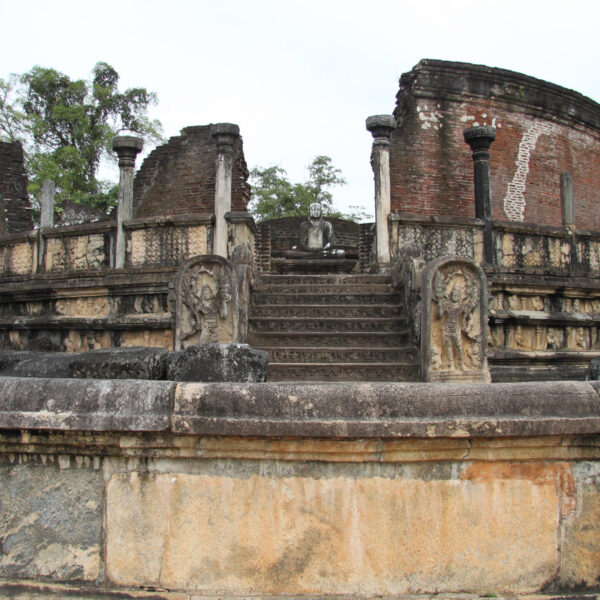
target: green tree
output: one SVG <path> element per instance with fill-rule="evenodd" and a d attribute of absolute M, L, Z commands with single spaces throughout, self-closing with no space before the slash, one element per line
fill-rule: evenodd
<path fill-rule="evenodd" d="M 9 141 L 21 141 L 25 152 L 30 194 L 37 200 L 44 179 L 52 179 L 56 182 L 57 204 L 65 198 L 106 209 L 116 201 L 116 187 L 112 182 L 98 180 L 98 170 L 103 159 L 115 160 L 111 147 L 112 138 L 122 130 L 143 135 L 147 142 L 154 143 L 162 139 L 160 122 L 149 118 L 147 112 L 150 105 L 156 102 L 156 95 L 143 88 L 133 88 L 120 92 L 118 88 L 119 75 L 115 69 L 106 63 L 100 62 L 94 66 L 90 80 L 71 80 L 68 76 L 53 69 L 36 66 L 21 76 L 12 75 L 6 80 L 0 79 L 0 138 Z"/>
<path fill-rule="evenodd" d="M 346 185 L 341 170 L 333 166 L 329 156 L 317 155 L 308 166 L 308 179 L 303 183 L 291 183 L 287 177 L 286 170 L 279 166 L 273 166 L 265 168 L 257 167 L 253 168 L 250 173 L 251 193 L 250 212 L 260 221 L 275 218 L 291 216 L 307 216 L 311 202 L 319 202 L 322 206 L 324 216 L 347 218 L 351 220 L 359 220 L 369 216 L 359 212 L 343 213 L 333 209 L 333 196 L 329 188 L 335 186 Z"/>

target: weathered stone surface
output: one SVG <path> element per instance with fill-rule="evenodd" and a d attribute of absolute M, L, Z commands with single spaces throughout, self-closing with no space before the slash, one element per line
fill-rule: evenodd
<path fill-rule="evenodd" d="M 164 379 L 168 352 L 167 348 L 134 347 L 99 349 L 76 355 L 70 362 L 71 368 L 71 376 L 77 378 L 116 379 L 144 379 L 157 380 Z"/>
<path fill-rule="evenodd" d="M 13 600 L 72 600 L 190 600 L 190 595 L 181 593 L 152 590 L 139 590 L 118 588 L 110 589 L 100 586 L 70 584 L 55 584 L 47 582 L 41 583 L 30 581 L 14 581 L 0 580 L 0 599 Z"/>
<path fill-rule="evenodd" d="M 114 473 L 107 488 L 107 578 L 115 584 L 191 589 L 207 594 L 347 594 L 368 596 L 431 592 L 488 590 L 521 592 L 537 590 L 555 574 L 558 558 L 556 535 L 559 502 L 553 468 L 542 465 L 530 469 L 517 464 L 496 471 L 485 463 L 464 469 L 456 479 L 451 470 L 424 470 L 419 477 L 408 477 L 400 472 L 359 477 L 344 465 L 331 466 L 319 474 L 306 467 L 293 474 L 283 463 L 271 476 L 250 473 L 241 464 L 233 469 L 224 465 L 213 474 L 164 473 L 160 474 Z"/>
<path fill-rule="evenodd" d="M 46 461 L 34 464 L 33 460 L 10 464 L 5 455 L 0 468 L 0 574 L 4 577 L 48 577 L 60 580 L 79 580 L 94 581 L 100 576 L 102 532 L 102 500 L 104 483 L 100 472 L 91 468 L 74 468 L 75 460 L 68 457 L 47 457 Z M 86 457 L 87 465 L 92 461 Z"/>
<path fill-rule="evenodd" d="M 600 429 L 600 399 L 592 383 L 578 382 L 540 382 L 516 384 L 452 384 L 368 383 L 355 384 L 339 383 L 262 383 L 244 385 L 228 383 L 196 384 L 191 383 L 179 384 L 176 391 L 172 423 L 173 431 L 184 433 L 226 435 L 360 437 L 493 437 L 597 433 Z"/>
<path fill-rule="evenodd" d="M 591 360 L 589 365 L 585 373 L 585 379 L 588 381 L 600 381 L 600 358 L 596 358 Z"/>
<path fill-rule="evenodd" d="M 161 431 L 168 427 L 175 385 L 169 382 L 134 380 L 96 380 L 1 377 L 0 382 L 0 429 L 44 429 L 104 431 Z"/>
<path fill-rule="evenodd" d="M 572 511 L 564 521 L 561 552 L 561 565 L 559 577 L 560 584 L 565 587 L 578 589 L 589 587 L 597 589 L 600 577 L 600 467 L 598 463 L 585 462 L 574 465 L 573 469 L 575 482 L 577 486 L 576 497 L 576 505 L 572 507 Z"/>
<path fill-rule="evenodd" d="M 25 377 L 47 377 L 66 378 L 71 377 L 71 366 L 72 362 L 77 355 L 74 353 L 42 353 L 22 351 L 0 351 L 0 375 L 4 376 Z"/>
<path fill-rule="evenodd" d="M 167 369 L 167 379 L 174 381 L 219 382 L 245 382 L 250 383 L 266 381 L 268 362 L 268 356 L 266 352 L 252 348 L 245 344 L 198 344 L 188 346 L 184 351 L 171 353 L 168 358 Z"/>

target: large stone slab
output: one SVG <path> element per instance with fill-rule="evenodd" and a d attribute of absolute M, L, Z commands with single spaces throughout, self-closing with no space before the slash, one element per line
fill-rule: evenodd
<path fill-rule="evenodd" d="M 563 527 L 561 554 L 561 566 L 559 578 L 561 584 L 567 588 L 578 589 L 589 587 L 596 589 L 600 580 L 600 464 L 589 462 L 577 463 L 573 468 L 575 482 L 577 489 L 573 491 L 577 502 L 571 507 L 571 513 L 565 515 Z"/>
<path fill-rule="evenodd" d="M 76 355 L 71 361 L 71 376 L 77 378 L 120 379 L 149 379 L 157 380 L 164 379 L 166 368 L 166 362 L 169 351 L 165 348 L 139 347 L 130 347 L 99 349 Z"/>
<path fill-rule="evenodd" d="M 28 377 L 49 377 L 66 378 L 71 377 L 71 365 L 73 360 L 78 355 L 74 353 L 41 353 L 25 351 L 13 351 L 8 350 L 0 352 L 0 376 Z"/>
<path fill-rule="evenodd" d="M 322 470 L 305 463 L 294 470 L 283 462 L 275 469 L 258 472 L 224 463 L 211 473 L 114 473 L 107 487 L 107 578 L 114 584 L 195 590 L 199 594 L 245 595 L 278 594 L 340 594 L 367 596 L 483 590 L 523 592 L 536 590 L 552 578 L 558 566 L 557 531 L 559 504 L 555 469 L 547 464 L 531 468 L 517 464 L 494 469 L 485 464 L 471 468 L 423 468 L 419 478 L 407 476 L 401 469 L 389 474 L 364 471 L 362 476 L 349 466 L 329 464 Z"/>
<path fill-rule="evenodd" d="M 161 431 L 168 428 L 174 393 L 175 384 L 170 382 L 134 380 L 108 380 L 56 379 L 0 377 L 0 429 L 47 429 L 103 431 Z"/>
<path fill-rule="evenodd" d="M 24 578 L 47 577 L 60 580 L 79 580 L 94 581 L 99 577 L 101 564 L 103 479 L 101 472 L 92 468 L 90 459 L 86 457 L 88 468 L 75 468 L 75 458 L 50 456 L 45 457 L 44 464 L 40 461 L 35 463 L 33 457 L 21 456 L 22 461 L 11 464 L 5 457 L 0 464 L 0 574 L 4 577 Z"/>
<path fill-rule="evenodd" d="M 198 344 L 188 346 L 184 351 L 171 353 L 168 358 L 167 371 L 167 379 L 174 381 L 217 382 L 264 382 L 267 376 L 268 362 L 268 354 L 264 351 L 252 348 L 246 344 Z"/>
<path fill-rule="evenodd" d="M 595 433 L 600 431 L 600 398 L 595 388 L 600 382 L 540 382 L 515 384 L 381 383 L 261 383 L 251 384 L 217 383 L 204 384 L 182 383 L 177 388 L 172 419 L 172 430 L 179 433 L 218 435 L 337 437 L 341 438 L 364 437 L 398 438 L 403 437 L 496 437 Z"/>

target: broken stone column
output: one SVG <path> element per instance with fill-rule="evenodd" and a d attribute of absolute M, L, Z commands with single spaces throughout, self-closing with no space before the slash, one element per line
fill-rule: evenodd
<path fill-rule="evenodd" d="M 377 264 L 390 263 L 390 245 L 388 219 L 391 208 L 390 170 L 389 163 L 389 150 L 391 133 L 396 128 L 396 121 L 392 115 L 377 115 L 366 118 L 366 128 L 370 131 L 374 138 L 371 157 L 371 164 L 374 172 L 375 188 L 376 250 Z"/>
<path fill-rule="evenodd" d="M 214 208 L 215 212 L 215 228 L 213 242 L 213 253 L 224 258 L 228 258 L 228 225 L 225 215 L 231 211 L 232 199 L 233 146 L 239 134 L 239 126 L 229 123 L 217 123 L 212 126 L 212 134 L 216 141 L 217 145 L 215 194 Z"/>
<path fill-rule="evenodd" d="M 113 140 L 113 149 L 117 154 L 119 158 L 120 177 L 119 184 L 117 219 L 117 231 L 114 266 L 122 269 L 125 265 L 126 243 L 125 232 L 123 226 L 124 222 L 132 218 L 133 200 L 133 182 L 135 171 L 135 162 L 137 154 L 143 149 L 143 139 L 133 136 L 116 136 Z"/>
<path fill-rule="evenodd" d="M 560 178 L 561 186 L 562 223 L 564 227 L 572 227 L 574 224 L 574 213 L 573 190 L 572 176 L 571 173 L 566 172 L 561 174 Z"/>
<path fill-rule="evenodd" d="M 489 156 L 489 148 L 496 136 L 496 129 L 491 126 L 477 126 L 464 130 L 464 138 L 471 148 L 474 167 L 475 207 L 476 218 L 483 220 L 484 224 L 483 242 L 484 241 L 483 261 L 486 266 L 492 266 L 494 261 L 492 205 L 490 178 Z"/>
<path fill-rule="evenodd" d="M 55 188 L 55 183 L 51 180 L 44 180 L 42 184 L 42 189 L 40 205 L 40 227 L 54 227 Z"/>

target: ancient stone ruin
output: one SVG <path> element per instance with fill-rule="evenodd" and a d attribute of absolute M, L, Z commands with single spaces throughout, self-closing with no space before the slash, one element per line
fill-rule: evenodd
<path fill-rule="evenodd" d="M 369 116 L 365 126 L 372 136 L 375 222 L 360 224 L 312 214 L 256 223 L 247 210 L 250 191 L 240 129 L 232 122 L 187 127 L 135 167 L 144 140 L 119 135 L 112 144 L 120 164 L 119 206 L 107 219 L 73 209 L 65 223 L 53 221 L 53 182 L 44 183 L 39 229 L 33 226 L 20 147 L 0 144 L 0 598 L 134 598 L 174 600 L 203 598 L 430 597 L 434 595 L 594 598 L 600 579 L 600 384 L 596 380 L 600 350 L 600 105 L 570 90 L 508 70 L 426 59 L 401 77 L 394 114 Z"/>

